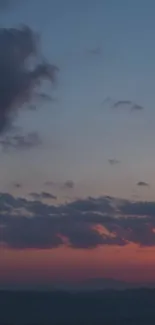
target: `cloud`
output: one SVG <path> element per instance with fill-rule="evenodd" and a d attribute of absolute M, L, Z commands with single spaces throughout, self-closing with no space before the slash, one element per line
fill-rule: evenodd
<path fill-rule="evenodd" d="M 15 182 L 14 184 L 13 182 L 13 186 L 16 188 L 22 188 L 22 184 L 20 183 Z"/>
<path fill-rule="evenodd" d="M 137 184 L 137 186 L 142 187 L 149 187 L 149 183 L 143 181 L 139 181 Z"/>
<path fill-rule="evenodd" d="M 33 192 L 29 194 L 29 195 L 35 199 L 36 200 L 47 199 L 51 199 L 55 200 L 58 198 L 56 196 L 51 194 L 52 193 L 44 192 L 44 191 L 40 193 Z"/>
<path fill-rule="evenodd" d="M 132 110 L 143 110 L 144 108 L 144 107 L 138 104 L 137 104 L 130 100 L 118 100 L 120 101 L 116 101 L 112 106 L 114 108 L 123 108 L 121 107 L 125 108 L 126 107 L 131 109 Z"/>
<path fill-rule="evenodd" d="M 11 149 L 22 150 L 32 149 L 32 148 L 40 146 L 42 143 L 42 141 L 38 133 L 36 132 L 31 132 L 25 135 L 20 135 L 22 134 L 10 136 L 6 136 L 0 140 L 0 145 L 2 146 L 3 150 L 7 151 Z"/>
<path fill-rule="evenodd" d="M 73 181 L 69 180 L 64 183 L 64 188 L 71 189 L 73 189 L 75 185 Z"/>
<path fill-rule="evenodd" d="M 132 101 L 128 100 L 122 100 L 115 102 L 113 106 L 114 108 L 118 108 L 124 106 L 131 106 L 132 105 Z"/>
<path fill-rule="evenodd" d="M 120 163 L 120 161 L 116 159 L 108 159 L 109 164 L 113 166 L 114 165 L 116 165 Z"/>
<path fill-rule="evenodd" d="M 76 200 L 70 203 L 55 205 L 44 204 L 41 200 L 43 198 L 36 196 L 34 201 L 22 198 L 16 198 L 8 193 L 0 193 L 0 227 L 3 227 L 3 237 L 0 238 L 0 243 L 5 245 L 12 248 L 19 249 L 37 248 L 42 249 L 58 247 L 64 245 L 77 249 L 90 249 L 106 245 L 124 246 L 133 243 L 143 247 L 155 246 L 155 202 L 133 202 L 129 200 L 122 200 L 109 197 L 88 198 Z"/>
<path fill-rule="evenodd" d="M 43 80 L 47 79 L 54 83 L 57 70 L 56 66 L 52 65 L 45 61 L 39 59 L 41 56 L 38 36 L 32 29 L 27 26 L 23 26 L 19 28 L 0 28 L 0 49 L 1 47 L 0 56 L 0 134 L 8 128 L 12 119 L 15 118 L 19 110 L 25 104 L 31 102 L 35 94 L 36 89 L 40 86 Z"/>
<path fill-rule="evenodd" d="M 142 106 L 137 104 L 133 104 L 132 109 L 135 110 L 143 110 L 145 108 Z"/>
<path fill-rule="evenodd" d="M 63 189 L 73 189 L 75 187 L 75 183 L 71 180 L 68 180 L 64 182 L 60 182 L 46 181 L 44 184 L 47 186 L 54 187 L 60 189 L 60 190 Z"/>
<path fill-rule="evenodd" d="M 98 46 L 98 47 L 93 48 L 88 50 L 88 53 L 95 56 L 100 56 L 102 53 L 102 48 Z"/>

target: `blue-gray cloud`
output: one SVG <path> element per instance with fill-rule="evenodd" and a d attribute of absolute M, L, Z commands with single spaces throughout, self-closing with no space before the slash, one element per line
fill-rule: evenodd
<path fill-rule="evenodd" d="M 56 205 L 44 204 L 37 196 L 37 200 L 31 201 L 21 198 L 16 198 L 7 193 L 0 193 L 0 227 L 3 227 L 3 237 L 0 238 L 0 242 L 12 248 L 20 249 L 35 248 L 43 249 L 57 247 L 61 245 L 66 245 L 76 249 L 89 249 L 104 245 L 112 245 L 123 246 L 129 243 L 135 243 L 141 246 L 155 246 L 155 202 L 135 202 L 124 200 L 117 200 L 110 197 L 88 198 L 74 201 L 71 203 Z M 98 232 L 98 226 L 103 226 L 106 232 Z"/>
<path fill-rule="evenodd" d="M 61 190 L 62 189 L 72 189 L 76 186 L 75 185 L 74 181 L 70 180 L 66 180 L 68 181 L 62 182 L 46 181 L 44 184 L 47 186 L 53 187 L 57 188 Z"/>
<path fill-rule="evenodd" d="M 14 135 L 8 135 L 0 139 L 0 144 L 3 150 L 5 151 L 9 151 L 10 149 L 17 150 L 26 150 L 31 149 L 35 147 L 39 147 L 42 143 L 41 137 L 39 136 L 38 132 L 31 132 L 25 135 L 20 134 Z"/>
<path fill-rule="evenodd" d="M 0 49 L 1 47 L 0 56 L 0 133 L 6 130 L 10 125 L 12 118 L 15 118 L 20 108 L 26 103 L 30 103 L 35 93 L 36 89 L 44 79 L 49 79 L 53 83 L 55 80 L 55 76 L 57 71 L 57 67 L 48 63 L 48 62 L 39 60 L 40 54 L 40 50 L 39 37 L 32 29 L 27 26 L 23 26 L 19 28 L 0 28 Z M 31 58 L 33 58 L 34 66 L 30 65 Z"/>
<path fill-rule="evenodd" d="M 50 193 L 42 191 L 41 193 L 33 192 L 32 192 L 29 194 L 33 199 L 38 200 L 47 199 L 45 200 L 49 199 L 56 200 L 57 198 L 56 196 Z"/>
<path fill-rule="evenodd" d="M 114 108 L 125 108 L 125 107 L 130 109 L 133 110 L 137 110 L 139 111 L 144 109 L 144 107 L 138 104 L 133 102 L 134 101 L 128 100 L 118 100 L 120 101 L 116 101 L 112 106 Z"/>

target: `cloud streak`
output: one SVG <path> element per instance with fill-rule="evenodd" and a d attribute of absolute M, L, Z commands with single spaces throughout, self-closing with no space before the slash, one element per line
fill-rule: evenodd
<path fill-rule="evenodd" d="M 56 196 L 50 193 L 46 192 L 42 191 L 44 192 L 39 193 L 33 192 L 29 194 L 33 199 L 38 200 L 46 199 L 46 200 L 50 199 L 55 200 L 58 198 Z"/>
<path fill-rule="evenodd" d="M 112 106 L 112 108 L 128 108 L 132 110 L 139 111 L 143 110 L 144 108 L 144 107 L 138 104 L 137 104 L 130 100 L 118 100 L 120 101 L 116 101 Z"/>
<path fill-rule="evenodd" d="M 44 183 L 46 187 L 47 186 L 54 187 L 61 190 L 69 189 L 70 190 L 74 188 L 75 187 L 75 183 L 71 180 L 67 180 L 67 181 L 61 183 L 52 181 L 47 181 Z"/>
<path fill-rule="evenodd" d="M 143 181 L 139 181 L 137 184 L 137 186 L 142 187 L 149 187 L 149 183 Z"/>
<path fill-rule="evenodd" d="M 0 140 L 0 144 L 2 148 L 4 151 L 8 151 L 12 149 L 15 150 L 29 150 L 33 148 L 41 146 L 42 142 L 42 141 L 38 133 L 36 132 L 31 132 L 25 135 L 20 135 L 22 134 L 10 136 L 6 136 Z"/>

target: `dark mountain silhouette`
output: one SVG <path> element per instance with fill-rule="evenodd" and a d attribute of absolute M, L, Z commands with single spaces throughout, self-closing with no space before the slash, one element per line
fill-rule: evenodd
<path fill-rule="evenodd" d="M 60 324 L 64 325 L 71 324 L 75 325 L 82 324 L 122 325 L 126 324 L 143 325 L 155 325 L 155 289 L 135 289 L 133 290 L 123 290 L 121 291 L 111 290 L 71 293 L 63 291 L 44 292 L 0 291 L 0 325 L 47 325 L 53 324 L 54 325 Z"/>

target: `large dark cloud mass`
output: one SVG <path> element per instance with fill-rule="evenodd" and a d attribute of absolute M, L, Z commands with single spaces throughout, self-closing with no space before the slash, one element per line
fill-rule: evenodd
<path fill-rule="evenodd" d="M 38 199 L 33 201 L 21 198 L 15 198 L 11 195 L 3 192 L 0 196 L 0 224 L 1 232 L 0 243 L 9 247 L 18 249 L 37 248 L 41 249 L 58 247 L 62 245 L 67 245 L 73 248 L 84 249 L 91 249 L 101 245 L 114 245 L 123 246 L 129 243 L 135 243 L 141 246 L 155 246 L 155 202 L 134 202 L 123 200 L 119 200 L 109 197 L 90 198 L 73 201 L 72 203 L 62 204 L 57 206 L 45 204 Z"/>
<path fill-rule="evenodd" d="M 55 74 L 57 70 L 56 66 L 50 64 L 40 59 L 41 55 L 39 45 L 39 38 L 28 26 L 23 26 L 19 28 L 0 28 L 0 133 L 2 133 L 9 125 L 13 117 L 15 117 L 19 109 L 26 103 L 30 102 L 36 90 L 40 85 L 42 80 L 49 79 L 53 82 L 55 79 Z M 3 2 L 1 0 L 1 7 Z"/>

